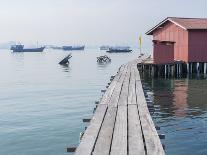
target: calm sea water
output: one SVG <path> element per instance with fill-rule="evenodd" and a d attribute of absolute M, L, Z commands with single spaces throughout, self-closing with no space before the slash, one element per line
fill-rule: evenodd
<path fill-rule="evenodd" d="M 155 124 L 161 127 L 161 130 L 158 132 L 166 135 L 166 139 L 161 142 L 165 144 L 166 150 L 166 154 L 171 155 L 207 155 L 207 79 L 152 79 L 147 76 L 142 76 L 143 83 L 151 100 L 154 102 L 155 107 L 155 111 L 153 115 L 154 120 Z"/>
<path fill-rule="evenodd" d="M 68 52 L 48 50 L 42 53 L 12 53 L 7 50 L 0 50 L 0 142 L 0 155 L 67 155 L 66 150 L 67 146 L 77 145 L 79 141 L 79 133 L 83 131 L 86 124 L 82 123 L 82 119 L 91 117 L 94 106 L 94 101 L 99 99 L 102 95 L 100 90 L 104 89 L 110 78 L 110 76 L 116 73 L 120 65 L 136 58 L 138 54 L 136 52 L 127 54 L 108 54 L 112 60 L 111 64 L 101 65 L 96 64 L 96 57 L 102 55 L 107 54 L 96 49 L 89 49 L 83 52 L 74 52 L 69 66 L 61 66 L 57 64 Z M 145 86 L 148 87 L 148 93 L 155 104 L 156 110 L 153 116 L 156 124 L 161 127 L 160 133 L 166 134 L 166 139 L 162 141 L 166 146 L 166 150 L 167 154 L 194 154 L 207 154 L 207 80 L 191 79 L 166 80 L 162 79 L 157 79 L 151 80 L 145 76 L 144 81 Z"/>
<path fill-rule="evenodd" d="M 107 53 L 97 50 L 89 49 L 83 52 L 73 52 L 69 66 L 62 66 L 57 63 L 69 53 L 69 52 L 50 50 L 46 50 L 42 53 L 12 53 L 8 50 L 0 50 L 0 140 L 0 155 L 67 155 L 66 150 L 67 146 L 76 145 L 79 143 L 79 133 L 83 131 L 86 124 L 82 123 L 82 119 L 90 117 L 95 106 L 94 102 L 101 97 L 101 89 L 105 89 L 105 87 L 109 81 L 111 75 L 115 74 L 120 66 L 122 64 L 136 58 L 138 54 L 135 52 L 127 54 L 108 54 L 112 60 L 111 64 L 103 65 L 98 65 L 96 61 L 96 57 Z"/>

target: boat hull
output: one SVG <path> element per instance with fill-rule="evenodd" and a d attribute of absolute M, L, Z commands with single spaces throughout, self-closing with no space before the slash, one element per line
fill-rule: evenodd
<path fill-rule="evenodd" d="M 112 53 L 127 53 L 132 52 L 132 50 L 128 50 L 122 49 L 124 50 L 116 49 L 111 49 L 113 50 L 109 50 L 105 52 Z"/>
<path fill-rule="evenodd" d="M 44 47 L 39 47 L 41 48 L 37 48 L 25 49 L 13 49 L 13 52 L 44 52 L 42 51 L 46 48 Z"/>
<path fill-rule="evenodd" d="M 63 46 L 62 49 L 66 51 L 79 50 L 84 50 L 85 46 L 80 46 L 76 47 L 70 46 Z"/>

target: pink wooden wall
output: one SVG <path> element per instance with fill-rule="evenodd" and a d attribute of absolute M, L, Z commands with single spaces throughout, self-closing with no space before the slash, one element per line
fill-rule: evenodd
<path fill-rule="evenodd" d="M 189 33 L 189 62 L 207 62 L 207 30 L 190 30 Z"/>
<path fill-rule="evenodd" d="M 154 52 L 153 50 L 154 62 L 156 64 L 160 64 L 173 63 L 174 61 L 174 44 L 158 43 L 154 43 Z"/>
<path fill-rule="evenodd" d="M 185 30 L 174 24 L 170 22 L 166 22 L 166 24 L 162 26 L 162 28 L 155 30 L 153 34 L 153 40 L 167 41 L 171 41 L 175 42 L 174 47 L 174 60 L 179 60 L 188 61 L 188 31 Z M 168 55 L 167 55 L 163 53 L 159 53 L 164 55 L 160 56 L 162 57 L 165 57 L 166 59 L 170 59 L 172 58 L 168 58 Z M 159 60 L 154 60 L 157 62 L 159 62 Z M 158 50 L 157 52 L 159 52 Z M 169 56 L 170 57 L 170 54 Z"/>

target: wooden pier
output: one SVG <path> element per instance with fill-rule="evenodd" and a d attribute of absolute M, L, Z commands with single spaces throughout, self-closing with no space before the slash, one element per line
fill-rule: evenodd
<path fill-rule="evenodd" d="M 97 107 L 92 118 L 91 118 L 89 126 L 86 129 L 78 147 L 76 148 L 75 153 L 77 155 L 120 155 L 164 155 L 165 153 L 159 137 L 154 124 L 150 115 L 141 82 L 139 72 L 137 68 L 138 60 L 136 60 L 121 66 L 117 74 L 116 74 L 102 98 Z"/>

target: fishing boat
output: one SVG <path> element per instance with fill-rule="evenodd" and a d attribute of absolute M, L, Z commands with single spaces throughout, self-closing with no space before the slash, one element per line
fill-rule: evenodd
<path fill-rule="evenodd" d="M 100 46 L 100 50 L 109 50 L 110 46 L 108 46 L 102 45 L 104 46 Z"/>
<path fill-rule="evenodd" d="M 97 57 L 97 62 L 100 63 L 106 63 L 111 62 L 111 59 L 106 55 L 102 56 Z"/>
<path fill-rule="evenodd" d="M 14 52 L 44 52 L 42 51 L 46 48 L 45 47 L 35 48 L 24 48 L 24 45 L 12 45 L 10 49 L 11 50 Z"/>
<path fill-rule="evenodd" d="M 63 46 L 62 49 L 66 51 L 77 50 L 84 50 L 85 46 Z"/>
<path fill-rule="evenodd" d="M 72 56 L 71 52 L 70 54 L 63 59 L 59 62 L 60 65 L 69 64 L 69 60 Z"/>
<path fill-rule="evenodd" d="M 110 47 L 112 48 L 108 48 L 110 49 L 105 52 L 112 53 L 126 53 L 131 52 L 133 51 L 129 48 L 131 47 Z"/>

